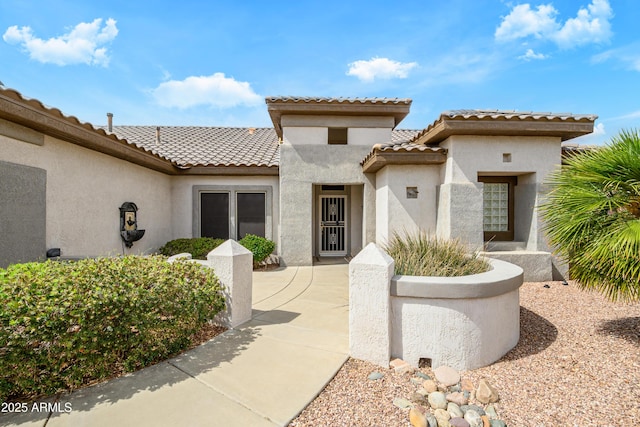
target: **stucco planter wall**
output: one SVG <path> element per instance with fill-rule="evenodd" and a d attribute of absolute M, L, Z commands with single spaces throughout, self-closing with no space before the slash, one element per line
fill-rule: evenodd
<path fill-rule="evenodd" d="M 358 281 L 378 282 L 379 277 L 368 277 L 360 272 L 370 259 L 373 264 L 389 258 L 371 255 L 378 251 L 387 256 L 381 249 L 368 247 L 364 250 L 352 262 L 350 266 L 350 316 L 358 316 L 364 312 L 368 318 L 377 315 L 388 324 L 388 328 L 377 328 L 376 334 L 389 333 L 388 340 L 375 340 L 379 344 L 388 341 L 389 349 L 385 352 L 393 358 L 398 357 L 417 367 L 421 358 L 430 359 L 432 367 L 447 365 L 460 370 L 474 369 L 493 363 L 515 346 L 519 339 L 519 288 L 523 282 L 523 270 L 519 267 L 504 261 L 489 259 L 492 269 L 486 273 L 456 277 L 425 277 L 396 275 L 390 278 L 384 299 L 374 298 L 370 294 L 382 292 L 380 286 L 358 286 Z M 350 333 L 351 355 L 376 355 L 366 360 L 383 365 L 384 349 L 367 348 L 372 345 L 371 334 L 361 336 L 362 330 L 351 328 Z M 374 309 L 364 303 L 375 301 L 384 306 Z M 370 293 L 365 297 L 359 293 Z"/>
<path fill-rule="evenodd" d="M 516 345 L 519 339 L 519 288 L 523 282 L 523 270 L 517 266 L 504 261 L 489 259 L 493 270 L 480 274 L 456 277 L 434 277 L 394 276 L 391 281 L 391 356 L 400 357 L 417 367 L 420 358 L 429 358 L 433 367 L 445 364 L 458 369 L 475 369 L 496 361 Z"/>

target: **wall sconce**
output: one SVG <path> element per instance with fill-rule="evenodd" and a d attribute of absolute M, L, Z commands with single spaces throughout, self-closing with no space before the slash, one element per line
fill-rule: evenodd
<path fill-rule="evenodd" d="M 137 228 L 137 211 L 138 209 L 135 203 L 131 202 L 126 202 L 119 208 L 120 212 L 120 233 L 126 247 L 131 248 L 134 242 L 140 240 L 143 236 L 146 230 L 141 230 Z"/>

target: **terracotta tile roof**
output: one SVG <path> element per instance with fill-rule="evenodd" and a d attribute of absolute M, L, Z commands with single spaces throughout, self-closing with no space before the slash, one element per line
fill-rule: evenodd
<path fill-rule="evenodd" d="M 442 112 L 441 116 L 447 116 L 450 118 L 461 118 L 468 119 L 472 118 L 481 119 L 508 119 L 517 118 L 521 120 L 525 120 L 529 119 L 538 120 L 587 121 L 592 121 L 596 119 L 597 115 L 577 115 L 570 113 L 537 112 L 525 111 L 493 110 L 460 109 Z"/>
<path fill-rule="evenodd" d="M 575 143 L 564 143 L 561 148 L 562 150 L 562 162 L 564 165 L 566 161 L 572 157 L 588 152 L 591 152 L 599 149 L 604 146 L 592 145 L 583 145 Z"/>
<path fill-rule="evenodd" d="M 348 104 L 405 104 L 410 105 L 413 100 L 406 98 L 388 98 L 384 97 L 356 98 L 330 97 L 307 97 L 285 96 L 270 96 L 265 99 L 266 103 L 272 103 L 276 102 L 281 103 L 285 102 L 298 103 L 325 103 Z"/>
<path fill-rule="evenodd" d="M 499 134 L 514 135 L 559 136 L 564 141 L 593 132 L 593 122 L 599 117 L 591 114 L 583 115 L 578 115 L 570 113 L 562 113 L 497 110 L 472 110 L 462 109 L 445 111 L 430 125 L 416 134 L 412 141 L 427 144 L 438 143 L 453 134 L 464 135 L 495 135 Z M 531 124 L 524 127 L 521 124 Z"/>
<path fill-rule="evenodd" d="M 447 150 L 440 147 L 414 143 L 408 140 L 401 140 L 393 141 L 393 134 L 392 137 L 392 142 L 374 145 L 372 149 L 360 163 L 362 166 L 366 163 L 378 153 L 390 152 L 399 153 L 408 153 L 412 152 L 417 153 L 422 153 L 429 152 L 446 154 Z M 410 137 L 411 134 L 417 132 L 415 131 L 400 130 L 399 133 L 406 133 L 406 135 L 398 135 L 397 137 L 401 136 L 404 138 Z"/>
<path fill-rule="evenodd" d="M 124 142 L 116 135 L 111 135 L 99 126 L 97 127 L 87 122 L 81 122 L 77 117 L 70 115 L 66 115 L 58 108 L 48 106 L 37 99 L 26 97 L 16 90 L 9 88 L 4 88 L 0 86 L 0 96 L 13 100 L 22 105 L 28 106 L 35 110 L 45 113 L 69 123 L 97 133 L 103 136 L 107 136 L 114 140 L 120 140 L 120 142 Z"/>
<path fill-rule="evenodd" d="M 216 127 L 176 126 L 161 126 L 159 132 L 159 142 L 156 142 L 157 126 L 113 126 L 113 134 L 136 146 L 152 152 L 168 159 L 180 167 L 203 166 L 262 166 L 266 167 L 279 166 L 279 149 L 278 138 L 273 128 L 238 128 Z"/>
<path fill-rule="evenodd" d="M 391 143 L 398 143 L 407 142 L 413 139 L 421 130 L 413 130 L 397 129 L 393 129 L 392 134 Z"/>
<path fill-rule="evenodd" d="M 113 126 L 113 134 L 129 143 L 167 159 L 180 167 L 203 166 L 279 166 L 279 146 L 277 136 L 273 128 L 235 128 L 213 127 L 175 126 L 160 126 L 160 144 L 156 143 L 156 126 Z M 390 146 L 403 143 L 402 148 L 407 151 L 418 149 L 422 151 L 428 147 L 406 144 L 418 130 L 393 130 Z"/>
<path fill-rule="evenodd" d="M 443 148 L 425 145 L 413 142 L 414 137 L 421 131 L 417 130 L 410 130 L 401 129 L 397 130 L 393 130 L 390 142 L 378 144 L 374 145 L 371 150 L 360 163 L 365 172 L 375 172 L 384 164 L 391 164 L 395 163 L 393 160 L 384 162 L 377 162 L 376 158 L 382 155 L 390 154 L 394 155 L 402 153 L 422 153 L 423 157 L 432 154 L 446 155 L 447 150 Z M 403 159 L 403 164 L 412 164 L 405 159 Z M 416 157 L 416 164 L 423 160 Z"/>
<path fill-rule="evenodd" d="M 7 120 L 69 142 L 119 158 L 134 162 L 153 169 L 167 173 L 172 172 L 174 168 L 169 159 L 158 155 L 143 147 L 138 147 L 128 143 L 117 136 L 89 123 L 82 122 L 74 116 L 66 115 L 59 109 L 47 106 L 39 100 L 26 97 L 16 90 L 0 86 L 0 118 Z"/>

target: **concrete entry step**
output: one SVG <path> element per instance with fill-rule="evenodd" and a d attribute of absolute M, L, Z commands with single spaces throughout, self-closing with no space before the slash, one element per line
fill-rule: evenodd
<path fill-rule="evenodd" d="M 550 252 L 538 251 L 512 250 L 514 251 L 490 251 L 480 252 L 480 255 L 512 263 L 521 267 L 524 271 L 524 282 L 530 282 L 550 281 L 554 279 L 554 269 L 552 256 Z"/>
<path fill-rule="evenodd" d="M 320 257 L 316 256 L 313 260 L 313 265 L 337 265 L 348 264 L 352 257 L 350 256 L 328 257 L 324 256 Z"/>
<path fill-rule="evenodd" d="M 491 241 L 485 243 L 485 251 L 489 252 L 510 251 L 526 251 L 526 243 L 521 241 Z"/>

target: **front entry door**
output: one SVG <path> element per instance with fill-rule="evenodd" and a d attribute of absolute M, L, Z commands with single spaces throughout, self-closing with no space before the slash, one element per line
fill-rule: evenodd
<path fill-rule="evenodd" d="M 320 221 L 320 228 L 319 232 L 320 242 L 320 247 L 319 256 L 345 256 L 347 252 L 346 238 L 347 232 L 346 196 L 320 196 L 320 211 L 319 215 Z"/>

